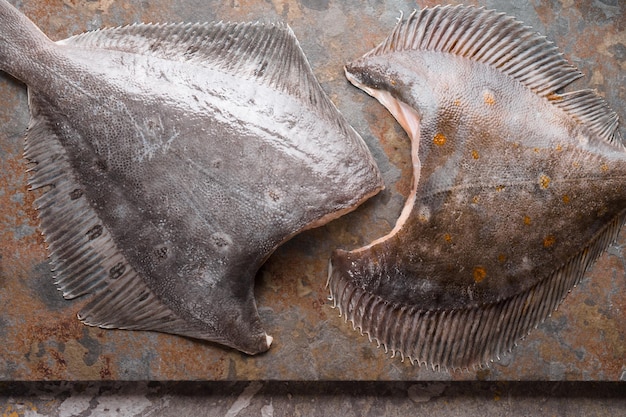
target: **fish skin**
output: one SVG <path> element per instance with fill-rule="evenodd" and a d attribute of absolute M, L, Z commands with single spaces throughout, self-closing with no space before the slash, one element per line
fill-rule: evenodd
<path fill-rule="evenodd" d="M 388 39 L 363 57 L 345 65 L 348 80 L 379 100 L 403 126 L 412 140 L 413 186 L 403 211 L 392 232 L 362 248 L 349 252 L 338 249 L 332 256 L 329 275 L 330 296 L 346 320 L 394 353 L 437 369 L 473 367 L 491 361 L 507 351 L 554 310 L 597 257 L 616 238 L 626 215 L 626 155 L 617 131 L 617 117 L 599 97 L 589 90 L 561 94 L 561 90 L 581 74 L 564 60 L 553 45 L 512 18 L 467 6 L 427 8 L 400 21 Z"/>
<path fill-rule="evenodd" d="M 23 81 L 28 88 L 31 117 L 24 155 L 34 164 L 30 185 L 47 191 L 36 201 L 57 285 L 66 298 L 92 296 L 78 316 L 87 324 L 110 328 L 162 331 L 216 342 L 252 355 L 267 350 L 271 342 L 260 321 L 253 292 L 255 273 L 276 247 L 300 231 L 323 224 L 351 210 L 383 188 L 379 172 L 363 141 L 341 116 L 316 81 L 293 33 L 287 26 L 235 23 L 142 25 L 103 30 L 53 42 L 5 0 L 0 0 L 0 69 Z"/>

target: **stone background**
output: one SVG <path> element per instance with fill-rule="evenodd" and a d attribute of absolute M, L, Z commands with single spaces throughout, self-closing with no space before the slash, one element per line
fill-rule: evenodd
<path fill-rule="evenodd" d="M 384 175 L 388 189 L 351 214 L 324 227 L 301 234 L 277 250 L 257 275 L 257 301 L 264 324 L 275 338 L 271 351 L 256 357 L 175 336 L 145 332 L 107 331 L 80 325 L 75 315 L 85 301 L 64 301 L 53 285 L 33 205 L 34 193 L 28 191 L 22 139 L 29 120 L 25 85 L 0 73 L 0 304 L 0 379 L 8 402 L 2 415 L 26 415 L 25 398 L 48 398 L 52 407 L 68 407 L 67 398 L 78 398 L 73 406 L 83 415 L 99 415 L 91 405 L 95 397 L 119 395 L 144 387 L 140 399 L 153 405 L 140 410 L 145 413 L 164 402 L 193 389 L 215 392 L 217 402 L 225 413 L 244 393 L 266 393 L 264 402 L 258 404 L 256 415 L 268 415 L 273 393 L 282 393 L 287 407 L 291 386 L 300 402 L 345 390 L 360 392 L 373 411 L 378 393 L 387 398 L 421 398 L 421 389 L 452 393 L 459 389 L 449 381 L 506 380 L 541 381 L 626 381 L 626 285 L 624 237 L 611 246 L 553 316 L 518 344 L 517 348 L 487 368 L 464 372 L 435 372 L 392 358 L 344 323 L 327 303 L 326 276 L 328 255 L 337 247 L 352 249 L 386 233 L 393 226 L 410 186 L 409 138 L 381 105 L 346 82 L 341 66 L 371 49 L 389 34 L 401 12 L 410 13 L 414 8 L 433 5 L 435 1 L 231 0 L 85 0 L 11 0 L 54 40 L 97 28 L 137 22 L 243 20 L 285 21 L 293 28 L 323 88 L 369 145 Z M 514 0 L 466 1 L 515 16 L 557 43 L 566 56 L 586 74 L 573 88 L 596 88 L 626 121 L 626 3 L 621 0 Z M 348 382 L 323 385 L 264 383 L 203 385 L 165 384 L 41 385 L 10 382 L 43 380 L 86 381 L 104 380 L 317 381 L 441 381 L 428 384 L 352 385 Z M 500 385 L 462 385 L 478 395 L 491 398 Z M 574 385 L 572 392 L 583 392 L 586 385 Z M 65 415 L 58 408 L 44 415 Z M 563 390 L 569 385 L 543 385 Z M 524 392 L 525 384 L 510 392 Z"/>

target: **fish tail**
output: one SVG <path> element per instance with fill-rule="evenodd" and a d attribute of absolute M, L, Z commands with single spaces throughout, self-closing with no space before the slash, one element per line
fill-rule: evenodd
<path fill-rule="evenodd" d="M 53 42 L 27 17 L 5 0 L 0 0 L 0 70 L 6 72 L 28 84 L 29 75 L 37 64 L 34 61 L 40 52 L 44 52 L 52 46 Z"/>

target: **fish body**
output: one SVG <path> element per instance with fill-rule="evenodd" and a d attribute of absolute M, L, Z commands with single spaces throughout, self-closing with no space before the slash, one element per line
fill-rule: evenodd
<path fill-rule="evenodd" d="M 91 32 L 54 43 L 6 1 L 0 0 L 0 68 L 27 84 L 31 118 L 24 154 L 33 163 L 31 185 L 46 190 L 37 203 L 57 285 L 66 298 L 93 295 L 79 315 L 85 323 L 102 327 L 162 331 L 216 342 L 253 354 L 268 350 L 271 340 L 260 323 L 253 292 L 255 272 L 277 246 L 299 232 L 325 223 L 352 209 L 383 187 L 378 170 L 365 144 L 334 107 L 317 82 L 290 28 L 282 24 L 233 23 L 137 25 Z"/>
<path fill-rule="evenodd" d="M 392 34 L 377 48 L 345 67 L 348 80 L 382 102 L 412 138 L 413 186 L 399 220 L 390 233 L 367 246 L 351 252 L 339 250 L 332 255 L 329 282 L 332 297 L 346 319 L 388 349 L 435 368 L 464 368 L 485 363 L 512 348 L 517 341 L 548 316 L 558 305 L 601 252 L 616 238 L 626 213 L 626 155 L 617 131 L 617 115 L 591 90 L 563 92 L 563 88 L 581 75 L 557 51 L 555 46 L 514 19 L 491 11 L 462 6 L 425 9 L 398 23 Z"/>

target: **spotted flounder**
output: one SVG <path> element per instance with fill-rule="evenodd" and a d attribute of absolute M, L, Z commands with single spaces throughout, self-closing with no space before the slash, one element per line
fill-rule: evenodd
<path fill-rule="evenodd" d="M 392 232 L 362 248 L 350 252 L 339 250 L 332 255 L 329 281 L 331 297 L 347 321 L 392 352 L 436 368 L 465 368 L 483 364 L 510 350 L 516 342 L 552 313 L 597 257 L 615 239 L 626 214 L 626 153 L 617 132 L 618 118 L 605 102 L 590 90 L 563 92 L 563 88 L 582 75 L 557 52 L 555 45 L 511 17 L 478 8 L 460 6 L 427 8 L 400 21 L 387 39 L 363 57 L 345 66 L 347 79 L 380 101 L 406 130 L 412 142 L 413 182 L 408 200 Z"/>
<path fill-rule="evenodd" d="M 26 139 L 25 156 L 33 162 L 31 188 L 46 190 L 36 202 L 57 285 L 66 298 L 92 295 L 78 317 L 87 324 L 102 327 L 162 331 L 216 342 L 253 354 L 268 350 L 271 340 L 261 325 L 253 293 L 255 272 L 277 246 L 300 231 L 325 223 L 351 210 L 383 187 L 379 172 L 364 142 L 340 115 L 317 82 L 292 31 L 283 24 L 234 23 L 139 25 L 96 31 L 53 43 L 5 0 L 0 0 L 0 68 L 28 85 L 31 120 Z"/>

